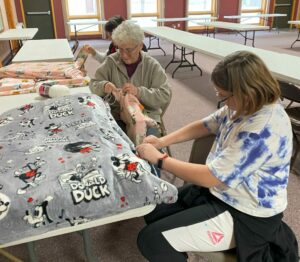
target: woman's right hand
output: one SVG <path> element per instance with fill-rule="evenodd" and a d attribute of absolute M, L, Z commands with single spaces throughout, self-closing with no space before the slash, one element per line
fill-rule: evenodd
<path fill-rule="evenodd" d="M 144 138 L 143 143 L 148 143 L 152 145 L 157 149 L 161 149 L 163 146 L 163 142 L 162 144 L 161 138 L 159 138 L 153 135 L 149 135 L 151 136 L 146 136 L 148 137 Z"/>
<path fill-rule="evenodd" d="M 97 55 L 96 54 L 96 51 L 92 46 L 88 45 L 84 45 L 83 47 L 85 51 L 93 56 Z"/>
<path fill-rule="evenodd" d="M 117 91 L 117 90 L 116 86 L 112 83 L 111 82 L 107 82 L 104 86 L 104 92 L 108 94 L 113 93 L 111 92 Z"/>

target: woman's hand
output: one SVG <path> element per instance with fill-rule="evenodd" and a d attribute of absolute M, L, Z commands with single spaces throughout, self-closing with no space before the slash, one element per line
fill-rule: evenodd
<path fill-rule="evenodd" d="M 112 83 L 111 82 L 107 82 L 104 86 L 104 92 L 108 94 L 113 93 L 111 92 L 117 91 L 117 87 Z"/>
<path fill-rule="evenodd" d="M 163 157 L 165 155 L 158 151 L 153 145 L 146 143 L 145 143 L 138 145 L 136 148 L 138 153 L 141 158 L 146 160 L 153 164 L 157 164 L 159 158 Z"/>
<path fill-rule="evenodd" d="M 122 91 L 124 94 L 127 93 L 131 94 L 135 96 L 138 94 L 138 90 L 136 86 L 130 83 L 125 83 L 122 88 Z"/>
<path fill-rule="evenodd" d="M 97 55 L 96 54 L 96 51 L 92 46 L 88 45 L 84 45 L 83 48 L 85 51 L 93 56 Z"/>
<path fill-rule="evenodd" d="M 160 148 L 164 147 L 162 143 L 161 138 L 159 138 L 153 135 L 148 135 L 150 136 L 145 137 L 143 141 L 143 143 L 148 143 L 152 145 L 157 149 L 162 149 Z"/>

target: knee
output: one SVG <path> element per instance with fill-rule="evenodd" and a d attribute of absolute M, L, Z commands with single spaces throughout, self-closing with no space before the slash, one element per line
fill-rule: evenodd
<path fill-rule="evenodd" d="M 137 239 L 137 244 L 138 248 L 143 255 L 147 258 L 148 258 L 153 255 L 153 251 L 155 253 L 159 251 L 160 249 L 160 245 L 162 242 L 162 238 L 161 240 L 162 234 L 154 229 L 152 224 L 143 228 L 139 233 Z"/>
<path fill-rule="evenodd" d="M 137 245 L 140 251 L 143 253 L 144 247 L 147 247 L 148 246 L 149 238 L 150 240 L 149 232 L 148 228 L 150 227 L 147 226 L 143 228 L 139 233 L 137 239 Z"/>

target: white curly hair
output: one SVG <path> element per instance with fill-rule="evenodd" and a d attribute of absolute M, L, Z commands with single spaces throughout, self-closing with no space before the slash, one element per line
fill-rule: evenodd
<path fill-rule="evenodd" d="M 115 45 L 120 45 L 130 43 L 134 44 L 138 44 L 143 43 L 144 37 L 144 33 L 140 26 L 130 21 L 124 21 L 113 31 L 112 35 L 112 39 Z"/>

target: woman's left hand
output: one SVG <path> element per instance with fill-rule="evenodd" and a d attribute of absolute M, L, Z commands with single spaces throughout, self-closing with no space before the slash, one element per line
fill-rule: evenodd
<path fill-rule="evenodd" d="M 135 96 L 138 94 L 138 90 L 136 86 L 130 83 L 125 83 L 122 88 L 122 91 L 124 94 L 127 93 L 131 94 Z"/>
<path fill-rule="evenodd" d="M 138 145 L 136 148 L 139 155 L 139 157 L 143 158 L 143 159 L 147 160 L 151 163 L 153 164 L 157 164 L 159 158 L 163 157 L 163 154 L 159 151 L 152 145 L 147 143 L 145 143 Z"/>

